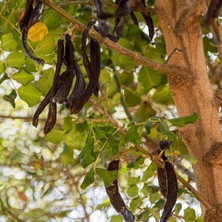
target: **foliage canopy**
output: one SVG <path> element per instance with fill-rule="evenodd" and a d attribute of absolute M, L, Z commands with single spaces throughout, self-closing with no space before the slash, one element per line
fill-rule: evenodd
<path fill-rule="evenodd" d="M 99 216 L 102 221 L 122 221 L 122 217 L 116 214 L 109 202 L 104 186 L 110 185 L 117 177 L 116 172 L 106 170 L 107 164 L 116 157 L 121 160 L 118 178 L 121 194 L 131 212 L 136 216 L 138 221 L 158 221 L 164 206 L 164 200 L 159 191 L 156 172 L 156 165 L 143 154 L 156 152 L 158 141 L 167 139 L 172 142 L 170 150 L 165 151 L 169 161 L 175 164 L 176 171 L 184 178 L 195 186 L 191 164 L 195 164 L 198 160 L 194 157 L 188 155 L 187 150 L 178 133 L 178 128 L 196 121 L 198 117 L 197 113 L 178 119 L 166 76 L 163 72 L 153 70 L 142 65 L 138 62 L 121 55 L 117 52 L 101 44 L 101 58 L 100 93 L 99 97 L 93 96 L 80 113 L 72 116 L 61 104 L 58 109 L 59 115 L 55 126 L 50 133 L 44 136 L 43 127 L 47 113 L 47 109 L 41 116 L 39 127 L 35 129 L 30 122 L 36 107 L 47 93 L 52 85 L 53 81 L 57 51 L 57 41 L 68 33 L 71 35 L 75 50 L 75 57 L 85 78 L 87 77 L 82 60 L 81 43 L 82 33 L 63 16 L 47 6 L 40 21 L 30 32 L 28 36 L 28 44 L 34 54 L 45 60 L 45 65 L 38 65 L 25 55 L 21 42 L 21 33 L 18 27 L 18 19 L 26 1 L 8 0 L 0 2 L 0 17 L 1 21 L 0 38 L 0 54 L 1 112 L 0 175 L 0 220 L 7 221 L 43 221 L 95 221 Z M 166 62 L 167 58 L 164 40 L 154 10 L 154 1 L 150 0 L 146 3 L 150 10 L 155 29 L 155 35 L 152 41 L 148 41 L 146 37 L 148 31 L 143 18 L 139 12 L 135 13 L 139 23 L 139 27 L 135 26 L 128 15 L 118 44 L 123 47 L 161 64 Z M 197 200 L 180 182 L 177 202 L 169 221 L 202 221 Z M 87 24 L 96 13 L 92 9 L 91 1 L 67 1 L 54 1 L 70 15 L 83 24 Z M 215 67 L 219 65 L 216 47 L 212 42 L 212 37 L 208 30 L 203 26 L 203 40 L 206 59 Z M 104 5 L 108 11 L 116 9 L 113 1 L 105 1 Z M 110 19 L 111 27 L 114 27 L 115 19 Z M 216 85 L 216 79 L 212 79 Z"/>

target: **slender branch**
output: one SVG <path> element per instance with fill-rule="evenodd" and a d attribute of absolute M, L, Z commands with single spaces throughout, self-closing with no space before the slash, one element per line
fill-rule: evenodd
<path fill-rule="evenodd" d="M 185 180 L 178 174 L 177 173 L 177 178 L 191 193 L 195 196 L 197 200 L 201 202 L 208 210 L 212 208 L 212 207 L 207 201 L 203 199 L 200 193 L 190 185 L 190 183 Z"/>
<path fill-rule="evenodd" d="M 144 66 L 148 67 L 154 70 L 162 72 L 168 75 L 171 74 L 175 74 L 183 76 L 186 76 L 190 71 L 190 70 L 184 67 L 172 65 L 170 64 L 161 64 L 148 59 L 140 54 L 127 49 L 112 41 L 108 38 L 105 38 L 101 36 L 98 32 L 96 32 L 94 28 L 92 28 L 89 33 L 91 37 L 97 40 L 109 48 L 117 52 L 121 55 L 125 56 L 134 60 L 140 64 Z M 44 4 L 55 11 L 62 16 L 75 25 L 75 28 L 80 31 L 84 31 L 84 30 L 86 26 L 80 22 L 64 10 L 61 7 L 49 0 L 44 0 Z"/>

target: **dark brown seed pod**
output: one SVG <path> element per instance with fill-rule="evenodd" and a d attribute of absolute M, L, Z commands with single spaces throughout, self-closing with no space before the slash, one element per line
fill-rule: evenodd
<path fill-rule="evenodd" d="M 165 169 L 158 167 L 157 168 L 157 174 L 160 190 L 161 193 L 164 197 L 165 199 L 167 196 L 167 180 L 166 173 Z"/>
<path fill-rule="evenodd" d="M 167 222 L 171 214 L 173 208 L 176 202 L 177 198 L 178 186 L 176 174 L 173 167 L 171 163 L 167 162 L 165 162 L 165 169 L 166 175 L 167 181 L 166 179 L 167 185 L 166 202 L 164 206 L 164 210 L 161 217 L 160 222 Z"/>
<path fill-rule="evenodd" d="M 76 103 L 77 99 L 78 101 L 79 99 L 83 93 L 85 89 L 85 81 L 83 76 L 80 70 L 76 61 L 74 61 L 74 65 L 76 76 L 76 81 L 75 86 L 72 92 L 66 101 L 66 107 L 67 109 L 71 109 L 72 105 Z"/>
<path fill-rule="evenodd" d="M 61 39 L 59 39 L 57 45 L 58 49 L 57 54 L 57 60 L 55 72 L 53 82 L 53 84 L 51 88 L 52 98 L 55 95 L 58 88 L 59 78 L 62 65 L 63 61 L 64 49 L 64 41 Z"/>
<path fill-rule="evenodd" d="M 178 186 L 176 174 L 174 170 L 173 166 L 170 162 L 164 162 L 164 166 L 163 168 L 157 167 L 157 171 L 158 179 L 160 187 L 161 194 L 166 198 L 166 202 L 164 206 L 164 210 L 160 220 L 160 222 L 167 222 L 171 214 L 173 208 L 176 202 L 177 198 Z M 167 158 L 164 153 L 165 150 L 169 148 L 170 144 L 170 142 L 166 140 L 162 141 L 160 141 L 158 145 L 158 154 L 162 153 L 161 154 L 161 158 L 165 161 L 167 160 Z"/>
<path fill-rule="evenodd" d="M 44 10 L 44 5 L 42 1 L 42 0 L 37 1 L 35 5 L 33 6 L 34 1 L 32 0 L 27 0 L 26 3 L 25 11 L 24 15 L 19 23 L 20 29 L 22 32 L 22 43 L 25 53 L 34 61 L 40 64 L 44 64 L 44 60 L 43 60 L 40 58 L 34 56 L 29 49 L 27 45 L 27 37 L 29 28 L 35 24 L 37 22 L 38 22 Z"/>
<path fill-rule="evenodd" d="M 37 108 L 34 115 L 33 116 L 32 122 L 33 126 L 37 127 L 39 118 L 40 115 L 45 108 L 50 102 L 52 100 L 52 96 L 55 94 L 52 92 L 52 88 L 51 88 L 45 97 L 41 102 Z M 63 72 L 59 77 L 56 87 L 56 92 L 57 90 L 65 80 L 65 72 Z"/>
<path fill-rule="evenodd" d="M 222 1 L 220 0 L 211 0 L 208 9 L 205 21 L 205 24 L 208 28 L 211 25 L 215 17 L 216 19 L 217 15 L 218 17 L 219 11 L 222 5 Z"/>
<path fill-rule="evenodd" d="M 20 30 L 24 30 L 22 29 L 26 27 L 27 29 L 28 27 L 28 23 L 31 15 L 33 11 L 33 0 L 27 0 L 26 2 L 24 14 L 20 21 L 19 22 L 19 26 Z"/>
<path fill-rule="evenodd" d="M 46 134 L 50 132 L 54 126 L 56 122 L 57 110 L 57 104 L 51 101 L 49 105 L 49 109 L 47 118 L 44 129 L 44 133 Z"/>
<path fill-rule="evenodd" d="M 74 56 L 73 54 L 74 50 L 72 42 L 70 37 L 67 33 L 66 38 L 65 57 L 65 61 L 67 68 L 65 73 L 66 77 L 63 83 L 58 89 L 53 99 L 54 102 L 61 103 L 65 102 L 72 86 L 72 82 L 75 74 L 74 67 Z"/>
<path fill-rule="evenodd" d="M 100 65 L 100 48 L 99 44 L 96 40 L 92 39 L 90 41 L 91 49 L 94 52 L 92 60 L 91 59 L 92 66 L 89 67 L 90 74 L 89 75 L 89 83 L 83 94 L 82 94 L 80 98 L 76 103 L 72 104 L 71 113 L 77 113 L 82 109 L 85 104 L 90 98 L 95 91 L 97 86 L 98 86 L 99 76 L 100 72 L 100 68 L 97 67 L 99 63 L 99 67 Z M 95 71 L 94 73 L 92 72 Z M 96 67 L 93 67 L 94 66 Z"/>
<path fill-rule="evenodd" d="M 22 45 L 25 52 L 28 57 L 34 61 L 39 64 L 44 64 L 44 60 L 33 55 L 31 51 L 29 49 L 27 45 L 27 38 L 28 30 L 29 29 L 25 28 L 22 30 Z"/>
<path fill-rule="evenodd" d="M 135 219 L 134 215 L 127 209 L 125 204 L 119 192 L 118 184 L 118 180 L 114 180 L 111 186 L 105 187 L 107 193 L 109 197 L 111 203 L 117 212 L 121 214 L 126 222 L 133 222 Z M 115 160 L 110 162 L 107 168 L 108 171 L 117 170 L 118 172 L 119 166 L 119 160 Z"/>
<path fill-rule="evenodd" d="M 45 97 L 41 102 L 37 108 L 33 116 L 32 121 L 33 126 L 37 127 L 38 125 L 39 116 L 45 108 L 49 103 L 51 98 L 51 90 L 50 90 Z"/>

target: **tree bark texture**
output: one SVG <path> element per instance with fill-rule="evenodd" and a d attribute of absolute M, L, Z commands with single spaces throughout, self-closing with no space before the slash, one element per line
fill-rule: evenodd
<path fill-rule="evenodd" d="M 172 65 L 180 66 L 188 69 L 189 71 L 182 75 L 179 73 L 171 73 L 168 78 L 170 88 L 177 110 L 179 117 L 186 116 L 196 112 L 199 117 L 195 124 L 190 124 L 184 127 L 180 130 L 180 134 L 188 149 L 189 154 L 198 158 L 198 163 L 193 166 L 195 174 L 198 189 L 203 198 L 212 206 L 213 210 L 206 209 L 202 206 L 204 221 L 211 222 L 221 221 L 222 215 L 221 207 L 222 203 L 222 137 L 219 122 L 218 106 L 216 102 L 214 91 L 208 77 L 203 45 L 203 36 L 200 25 L 201 14 L 205 12 L 206 8 L 204 2 L 206 1 L 198 0 L 194 1 L 188 0 L 169 0 L 165 1 L 161 0 L 155 0 L 155 10 L 158 20 L 165 39 L 167 53 L 169 58 L 167 62 Z"/>

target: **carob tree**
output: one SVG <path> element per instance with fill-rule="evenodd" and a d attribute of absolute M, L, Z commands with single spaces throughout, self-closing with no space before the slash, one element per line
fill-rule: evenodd
<path fill-rule="evenodd" d="M 94 25 L 95 21 L 90 21 L 83 33 L 82 40 L 82 51 L 83 63 L 88 76 L 89 82 L 87 86 L 79 67 L 73 56 L 74 50 L 71 38 L 67 33 L 66 37 L 65 54 L 64 56 L 64 46 L 62 38 L 58 42 L 58 52 L 56 68 L 52 87 L 37 109 L 33 117 L 33 125 L 37 127 L 39 115 L 49 103 L 49 111 L 44 130 L 46 134 L 52 129 L 56 121 L 56 111 L 57 113 L 56 103 L 64 103 L 66 107 L 73 114 L 78 113 L 91 97 L 93 93 L 98 97 L 99 85 L 100 63 L 100 47 L 98 41 L 89 35 L 90 27 Z M 102 1 L 96 0 L 95 4 L 97 11 L 97 16 L 99 20 L 99 25 L 95 28 L 103 37 L 107 37 L 112 41 L 117 42 L 121 36 L 125 18 L 129 13 L 134 23 L 138 25 L 137 19 L 134 13 L 135 5 L 131 5 L 131 1 L 116 0 L 116 9 L 114 13 L 108 13 L 104 12 Z M 162 222 L 166 222 L 169 218 L 176 201 L 178 188 L 176 174 L 172 164 L 168 162 L 164 153 L 170 144 L 168 141 L 161 141 L 158 146 L 158 152 L 159 156 L 163 161 L 163 167 L 157 166 L 158 178 L 161 192 L 166 199 L 163 213 L 160 220 Z M 26 42 L 28 30 L 33 24 L 38 21 L 42 12 L 44 7 L 42 1 L 37 1 L 34 5 L 34 1 L 27 1 L 24 15 L 19 25 L 22 32 L 22 42 L 25 51 L 30 58 L 39 63 L 43 63 L 43 60 L 32 55 L 28 49 Z M 135 217 L 127 208 L 119 192 L 118 185 L 118 181 L 116 178 L 110 186 L 106 186 L 107 193 L 114 208 L 123 216 L 126 221 L 134 221 Z M 217 15 L 222 1 L 211 1 L 205 21 L 206 26 L 210 26 Z M 140 11 L 149 30 L 149 40 L 152 40 L 154 33 L 154 27 L 149 12 Z M 193 63 L 187 55 L 185 42 L 181 39 L 180 45 L 185 54 L 178 58 L 186 65 L 190 65 L 192 70 Z M 167 15 L 172 14 L 172 7 L 170 7 L 171 11 L 164 8 L 165 4 L 156 1 L 156 9 L 159 13 L 163 8 Z M 168 33 L 175 37 L 178 33 L 183 31 L 183 27 L 178 26 L 182 24 L 176 24 L 177 33 L 171 32 L 172 30 L 163 29 L 163 33 Z M 107 170 L 110 171 L 114 170 L 118 171 L 119 165 L 119 160 L 115 160 L 109 164 Z M 177 92 L 174 82 L 176 76 L 170 75 L 169 79 L 172 92 Z M 109 18 L 115 18 L 115 26 L 111 34 L 109 34 Z M 187 145 L 189 146 L 188 132 L 184 128 L 181 132 Z M 90 60 L 86 52 L 86 41 L 89 37 L 90 53 Z M 177 42 L 174 38 L 174 46 L 167 49 L 168 53 L 176 48 Z M 163 16 L 158 13 L 161 26 L 165 21 Z M 171 59 L 170 55 L 170 63 L 175 64 L 178 60 L 175 56 Z M 139 7 L 146 8 L 145 1 L 139 1 Z M 63 63 L 66 67 L 66 71 L 60 74 Z M 180 115 L 184 114 L 189 110 L 178 110 Z M 72 83 L 75 76 L 76 80 L 74 88 L 72 90 Z M 177 103 L 178 101 L 179 96 L 174 96 Z M 210 203 L 212 204 L 212 199 L 208 197 Z M 183 12 L 179 16 L 184 16 Z M 168 37 L 165 42 L 169 42 Z M 198 173 L 201 169 L 196 169 Z M 212 112 L 218 112 L 214 109 Z M 210 214 L 209 211 L 206 217 Z M 211 219 L 205 219 L 208 221 Z"/>

